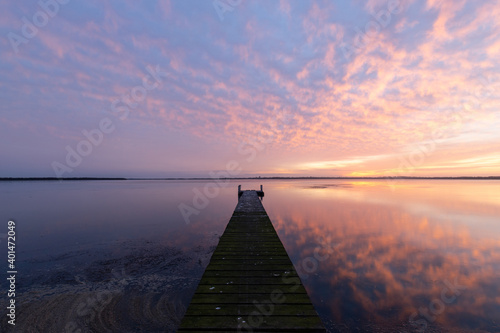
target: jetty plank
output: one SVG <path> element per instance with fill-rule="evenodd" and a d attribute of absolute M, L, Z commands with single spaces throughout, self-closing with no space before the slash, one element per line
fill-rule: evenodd
<path fill-rule="evenodd" d="M 303 285 L 259 198 L 265 194 L 261 191 L 238 191 L 239 201 L 197 288 L 179 328 L 178 332 L 325 332 L 325 329 Z"/>

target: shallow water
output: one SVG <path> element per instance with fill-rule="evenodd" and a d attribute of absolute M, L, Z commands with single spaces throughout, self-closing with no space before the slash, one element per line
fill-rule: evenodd
<path fill-rule="evenodd" d="M 236 187 L 241 183 L 243 189 L 256 189 L 263 183 L 265 194 L 263 203 L 307 290 L 315 307 L 328 329 L 333 332 L 448 331 L 499 332 L 500 328 L 500 181 L 428 180 L 365 181 L 343 180 L 248 180 L 231 182 L 222 188 L 210 186 L 207 181 L 118 181 L 0 182 L 0 217 L 6 233 L 6 222 L 11 219 L 16 222 L 17 295 L 18 309 L 16 331 L 28 330 L 36 326 L 66 332 L 93 330 L 136 331 L 141 327 L 153 332 L 166 327 L 173 331 L 180 319 L 237 202 Z M 179 210 L 180 203 L 192 208 L 188 223 Z M 203 201 L 196 193 L 205 191 L 206 186 L 210 197 Z M 13 331 L 2 315 L 1 328 Z M 7 257 L 4 238 L 0 238 L 3 256 Z M 2 296 L 1 308 L 8 299 Z M 41 321 L 40 313 L 49 318 Z M 2 290 L 8 286 L 2 280 Z"/>

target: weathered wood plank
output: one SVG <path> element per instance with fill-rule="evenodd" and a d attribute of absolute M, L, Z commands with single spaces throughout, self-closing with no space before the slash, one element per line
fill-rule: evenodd
<path fill-rule="evenodd" d="M 276 285 L 284 285 L 283 277 L 279 276 L 278 277 L 272 276 L 267 277 L 259 276 L 254 277 L 242 276 L 225 276 L 227 277 L 219 276 L 214 277 L 210 276 L 203 276 L 200 282 L 200 285 L 230 284 L 249 284 Z M 301 285 L 300 280 L 297 275 L 293 276 L 291 274 L 285 278 L 285 283 L 292 285 Z"/>
<path fill-rule="evenodd" d="M 216 316 L 225 315 L 232 316 L 237 315 L 238 317 L 242 313 L 251 313 L 257 309 L 254 304 L 249 305 L 247 304 L 234 305 L 230 304 L 223 304 L 216 306 L 213 304 L 191 304 L 186 315 L 195 316 L 205 315 Z M 316 312 L 313 306 L 310 304 L 298 304 L 294 305 L 286 304 L 275 304 L 273 311 L 274 315 L 304 316 L 315 316 Z"/>
<path fill-rule="evenodd" d="M 236 331 L 244 332 L 251 328 L 253 332 L 258 328 L 267 330 L 271 328 L 276 328 L 287 331 L 300 332 L 304 329 L 316 329 L 320 332 L 325 332 L 322 324 L 317 314 L 314 316 L 295 316 L 261 315 L 254 314 L 246 316 L 186 316 L 183 320 L 190 324 L 190 329 L 208 328 L 213 330 L 219 328 L 231 328 Z M 185 331 L 182 328 L 178 331 Z"/>
<path fill-rule="evenodd" d="M 277 285 L 272 293 L 236 293 L 232 294 L 224 293 L 217 294 L 196 292 L 191 301 L 191 304 L 203 304 L 207 303 L 220 304 L 228 303 L 237 304 L 253 304 L 256 302 L 260 304 L 262 303 L 278 303 L 285 302 L 288 304 L 311 304 L 307 293 L 284 293 Z M 277 302 L 272 302 L 271 298 L 275 299 Z M 259 285 L 255 285 L 257 291 Z"/>
<path fill-rule="evenodd" d="M 297 273 L 293 271 L 278 271 L 274 270 L 269 271 L 269 270 L 240 271 L 234 272 L 236 271 L 208 271 L 206 270 L 203 276 L 212 277 L 285 277 L 293 275 L 297 275 Z"/>
<path fill-rule="evenodd" d="M 237 284 L 227 284 L 199 284 L 197 291 L 197 293 L 211 293 L 215 294 L 224 293 L 270 293 L 277 289 L 276 284 L 261 284 L 257 283 Z M 284 293 L 297 293 L 306 294 L 305 288 L 301 285 L 284 285 L 280 284 L 280 290 Z"/>

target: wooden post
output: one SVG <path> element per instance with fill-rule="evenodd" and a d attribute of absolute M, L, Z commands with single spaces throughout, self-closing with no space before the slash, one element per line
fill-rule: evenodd
<path fill-rule="evenodd" d="M 264 196 L 263 185 L 260 185 L 260 191 L 256 191 L 257 195 L 261 198 L 265 197 Z"/>

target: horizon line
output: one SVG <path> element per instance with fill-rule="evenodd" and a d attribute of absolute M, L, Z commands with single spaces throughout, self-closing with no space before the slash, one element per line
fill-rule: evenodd
<path fill-rule="evenodd" d="M 360 176 L 327 176 L 323 177 L 319 176 L 254 176 L 250 177 L 178 177 L 147 177 L 143 178 L 139 177 L 65 177 L 61 178 L 53 177 L 0 177 L 0 181 L 49 181 L 56 180 L 60 181 L 83 180 L 257 180 L 263 180 L 284 179 L 295 180 L 316 179 L 352 179 L 375 180 L 398 179 L 434 179 L 465 180 L 469 179 L 474 180 L 500 180 L 500 176 L 393 176 L 366 177 Z"/>

